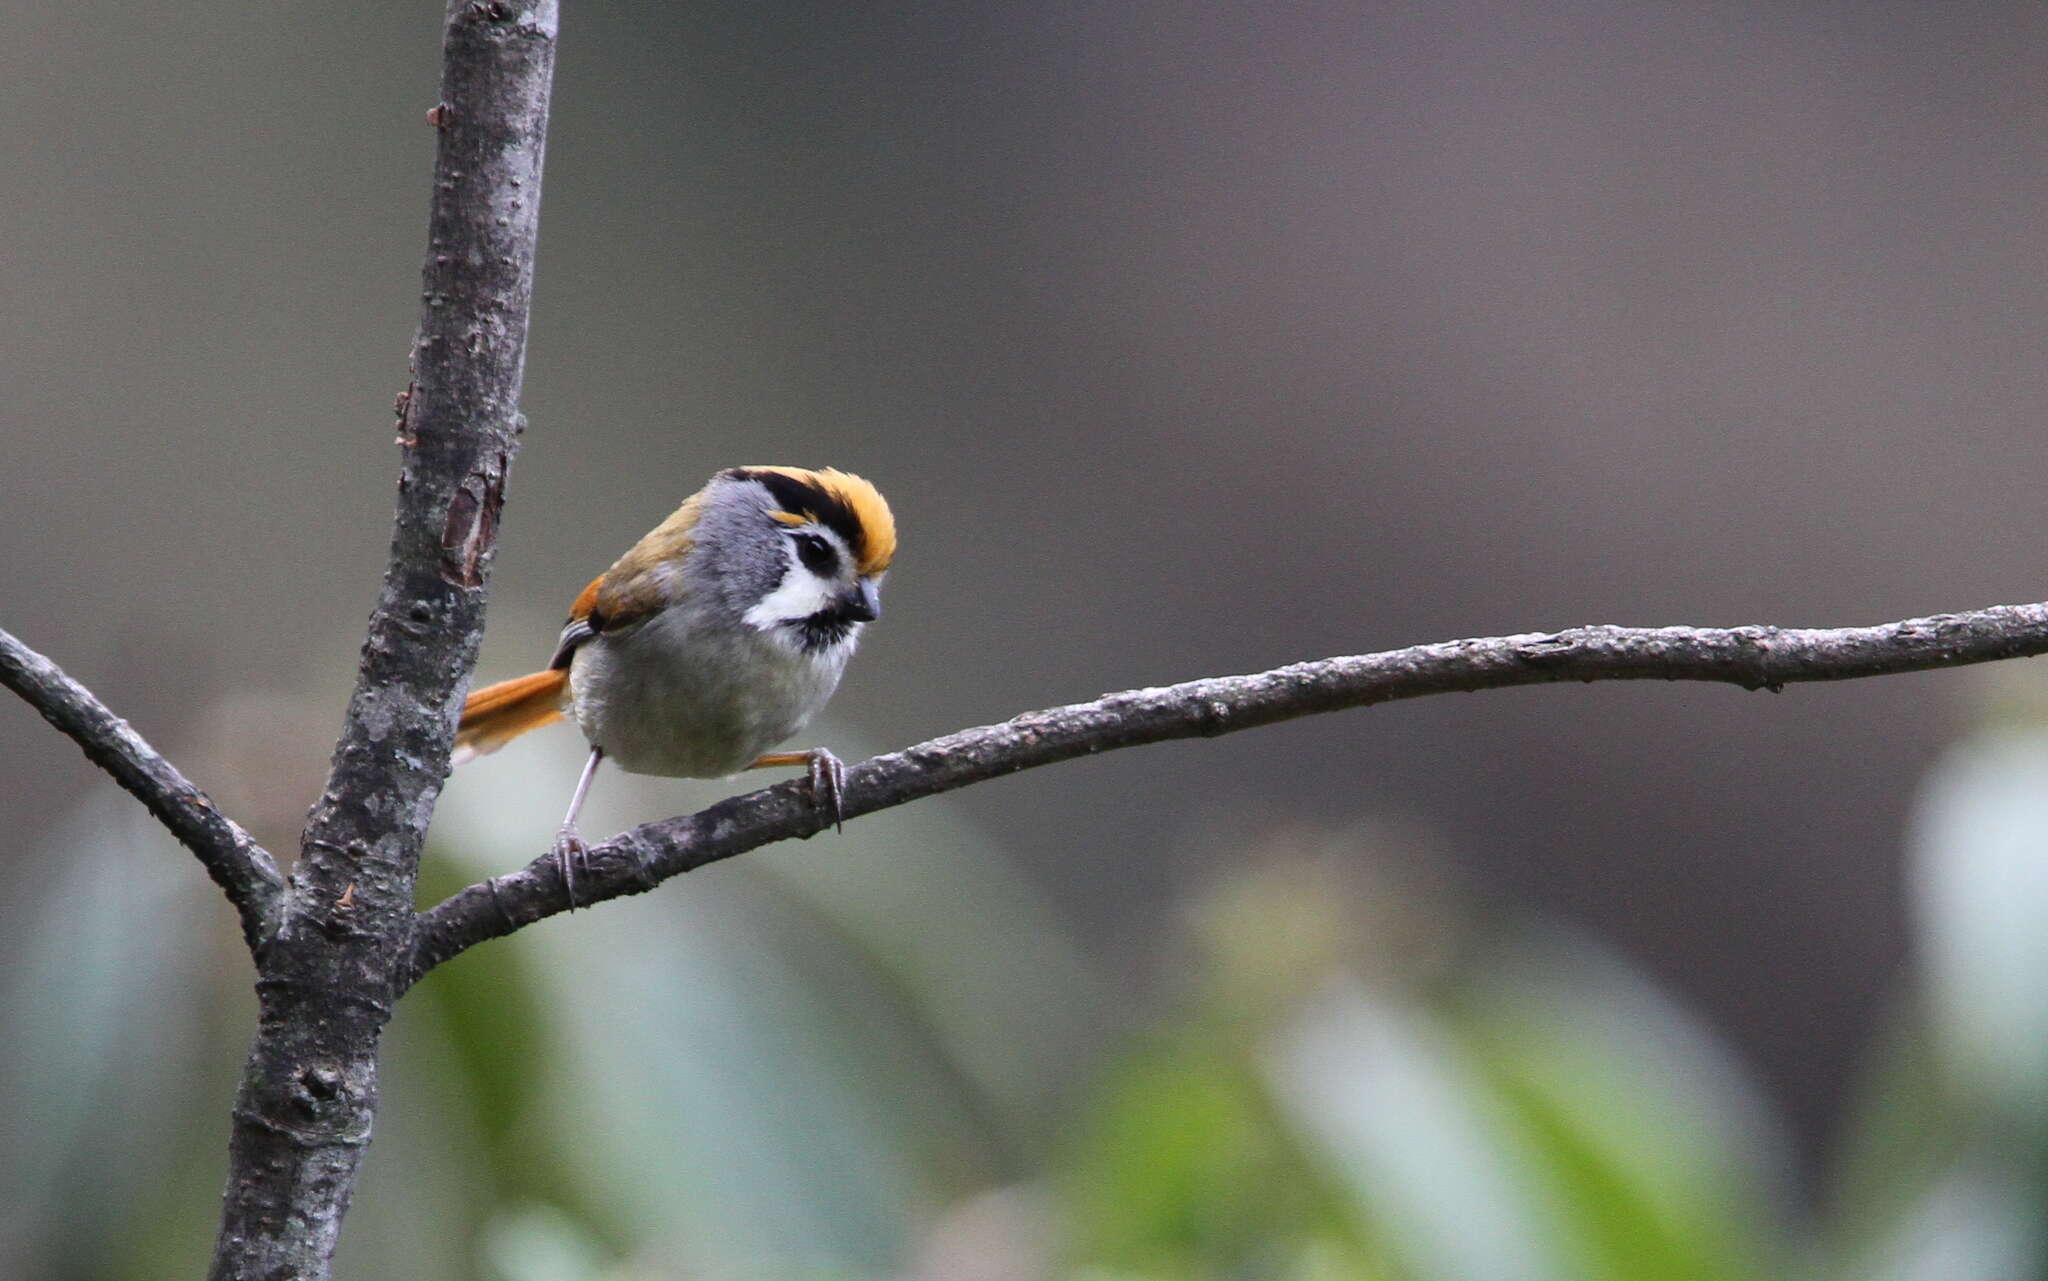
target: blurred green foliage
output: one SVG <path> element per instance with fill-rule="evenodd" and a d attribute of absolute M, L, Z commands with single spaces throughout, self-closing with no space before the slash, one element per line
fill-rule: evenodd
<path fill-rule="evenodd" d="M 1720 1039 L 1628 965 L 1554 925 L 1479 913 L 1412 832 L 1270 828 L 1235 838 L 1151 970 L 1111 972 L 1082 956 L 1022 880 L 942 803 L 858 823 L 843 839 L 765 852 L 482 948 L 442 968 L 406 1001 L 389 1034 L 383 1109 L 337 1275 L 478 1281 L 806 1278 L 858 1281 L 1765 1281 L 1995 1281 L 2048 1276 L 2040 1213 L 2048 1175 L 2048 730 L 2003 723 L 1964 739 L 1929 774 L 1909 841 L 1916 960 L 1847 1112 L 1839 1166 L 1811 1199 L 1793 1188 L 1782 1127 Z M 185 860 L 119 796 L 95 799 L 51 845 L 72 852 L 45 902 L 9 907 L 0 1066 L 0 1275 L 110 1280 L 200 1274 L 209 1245 L 226 1114 L 250 1009 L 230 918 Z M 575 763 L 570 742 L 486 765 L 450 791 L 421 893 L 430 899 L 493 869 L 485 852 L 529 848 Z M 609 778 L 594 824 L 674 809 L 675 786 Z"/>

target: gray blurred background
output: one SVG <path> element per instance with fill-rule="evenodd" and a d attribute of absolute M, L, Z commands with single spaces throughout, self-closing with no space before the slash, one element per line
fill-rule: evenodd
<path fill-rule="evenodd" d="M 834 707 L 831 734 L 888 746 L 1102 691 L 1452 637 L 1595 622 L 1845 624 L 2039 597 L 2043 296 L 2048 16 L 2034 3 L 1104 4 L 568 4 L 563 27 L 526 398 L 531 427 L 507 504 L 483 678 L 537 667 L 580 584 L 719 466 L 775 461 L 857 469 L 890 494 L 904 535 L 886 606 Z M 440 13 L 434 4 L 140 6 L 30 0 L 0 24 L 0 623 L 47 652 L 284 841 L 316 789 L 389 533 L 392 415 L 415 311 Z M 1232 815 L 1394 819 L 1426 830 L 1481 899 L 1532 904 L 1604 937 L 1728 1034 L 1818 1153 L 1903 953 L 1898 864 L 1909 787 L 1965 713 L 1972 677 L 1934 674 L 1766 694 L 1655 685 L 1552 688 L 1425 701 L 1110 757 L 974 788 L 961 805 L 1141 997 L 1164 907 L 1212 855 L 1203 835 Z M 95 782 L 79 755 L 13 701 L 0 701 L 0 831 L 42 833 Z M 200 749 L 232 693 L 312 697 L 323 714 L 255 750 L 274 772 L 230 785 Z M 0 894 L 34 897 L 28 838 L 0 852 Z"/>

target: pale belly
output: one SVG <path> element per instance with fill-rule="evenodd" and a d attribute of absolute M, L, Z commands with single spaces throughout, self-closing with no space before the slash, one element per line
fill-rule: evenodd
<path fill-rule="evenodd" d="M 758 756 L 798 731 L 828 701 L 843 672 L 850 646 L 814 656 L 791 651 L 760 635 L 697 636 L 671 611 L 660 614 L 626 636 L 599 636 L 578 649 L 570 670 L 575 717 L 588 740 L 627 772 L 680 777 L 721 777 L 741 771 Z"/>

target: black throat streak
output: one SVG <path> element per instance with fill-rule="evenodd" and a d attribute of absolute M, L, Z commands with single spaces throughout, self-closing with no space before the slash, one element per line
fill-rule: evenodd
<path fill-rule="evenodd" d="M 787 624 L 803 652 L 815 654 L 846 642 L 860 625 L 860 621 L 845 607 L 833 606 Z"/>

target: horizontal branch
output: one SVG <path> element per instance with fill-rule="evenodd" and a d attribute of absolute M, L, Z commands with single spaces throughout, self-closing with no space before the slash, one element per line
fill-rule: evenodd
<path fill-rule="evenodd" d="M 1002 724 L 968 729 L 863 762 L 847 771 L 843 809 L 849 818 L 1021 770 L 1119 748 L 1186 737 L 1213 736 L 1314 714 L 1435 694 L 1573 681 L 1676 680 L 1718 682 L 1772 691 L 1790 683 L 1841 680 L 1978 663 L 2048 653 L 2048 604 L 2031 604 L 1844 629 L 1583 627 L 1565 631 L 1452 641 L 1372 654 L 1306 662 L 1254 675 L 1212 678 L 1103 696 L 1093 701 L 1025 714 Z M 804 783 L 788 782 L 721 802 L 696 814 L 645 824 L 591 848 L 577 887 L 578 904 L 645 891 L 670 877 L 780 840 L 813 835 L 832 821 L 811 804 Z M 570 908 L 553 858 L 544 856 L 520 871 L 469 887 L 422 914 L 415 935 L 410 978 L 472 946 Z"/>
<path fill-rule="evenodd" d="M 270 937 L 281 908 L 284 882 L 271 856 L 127 724 L 53 662 L 0 629 L 0 682 L 24 699 L 61 732 L 73 739 L 86 756 L 141 802 L 175 836 L 196 855 L 239 913 L 245 938 L 255 951 Z"/>

